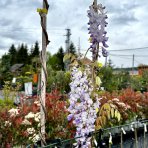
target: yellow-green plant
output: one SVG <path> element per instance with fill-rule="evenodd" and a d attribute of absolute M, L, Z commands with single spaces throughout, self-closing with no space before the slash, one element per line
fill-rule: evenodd
<path fill-rule="evenodd" d="M 3 99 L 6 105 L 10 103 L 11 105 L 13 101 L 14 102 L 15 97 L 16 99 L 17 93 L 20 87 L 20 83 L 18 81 L 15 86 L 14 88 L 11 83 L 9 82 L 11 81 L 5 81 L 4 84 L 3 90 L 2 91 Z"/>
<path fill-rule="evenodd" d="M 99 109 L 98 114 L 99 114 L 97 119 L 96 122 L 96 129 L 98 130 L 105 127 L 106 125 L 111 124 L 113 118 L 114 119 L 118 121 L 116 122 L 120 122 L 121 118 L 121 115 L 119 111 L 118 110 L 117 106 L 112 103 L 108 101 L 107 103 L 106 103 Z"/>

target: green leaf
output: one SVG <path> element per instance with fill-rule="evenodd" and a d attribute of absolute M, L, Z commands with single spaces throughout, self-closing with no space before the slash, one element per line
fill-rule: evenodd
<path fill-rule="evenodd" d="M 111 108 L 111 117 L 114 118 L 114 108 Z"/>
<path fill-rule="evenodd" d="M 71 57 L 71 61 L 72 63 L 75 62 L 76 58 L 73 54 Z"/>
<path fill-rule="evenodd" d="M 100 77 L 97 76 L 96 79 L 96 85 L 100 86 L 102 82 L 101 81 Z"/>
<path fill-rule="evenodd" d="M 68 59 L 69 61 L 72 56 L 72 54 L 70 53 L 67 54 L 66 53 L 63 59 L 63 62 L 67 61 Z"/>

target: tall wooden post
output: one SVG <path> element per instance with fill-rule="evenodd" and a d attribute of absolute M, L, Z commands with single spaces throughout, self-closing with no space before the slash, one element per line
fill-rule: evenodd
<path fill-rule="evenodd" d="M 92 69 L 92 78 L 93 88 L 93 92 L 97 91 L 96 90 L 96 77 L 95 70 L 95 66 L 93 66 Z M 94 0 L 93 5 L 94 10 L 98 13 L 98 9 L 97 0 Z M 92 58 L 93 63 L 95 63 L 98 59 L 98 55 Z M 96 48 L 98 48 L 97 51 L 99 49 L 99 45 L 97 45 Z"/>
<path fill-rule="evenodd" d="M 98 12 L 97 0 L 94 0 L 93 5 L 95 11 Z"/>
<path fill-rule="evenodd" d="M 121 130 L 121 135 L 120 139 L 121 145 L 120 143 L 120 148 L 123 148 L 123 132 Z"/>
<path fill-rule="evenodd" d="M 46 97 L 45 99 L 46 91 L 46 78 L 44 68 L 46 69 L 46 38 L 44 33 L 42 29 L 42 55 L 41 53 L 42 58 L 42 62 L 41 75 L 41 97 L 40 95 L 41 99 L 40 97 L 41 101 L 41 105 L 42 104 L 40 108 L 41 116 L 41 131 L 42 137 L 43 139 L 41 140 L 45 140 L 45 122 L 46 124 L 45 117 L 45 101 Z M 46 30 L 46 15 L 44 12 L 43 16 L 44 14 L 43 19 L 43 26 Z M 45 7 L 45 2 L 43 0 L 43 9 L 47 7 Z M 44 146 L 44 144 L 42 141 L 42 146 Z"/>
<path fill-rule="evenodd" d="M 135 148 L 138 148 L 138 140 L 137 133 L 137 129 L 136 127 L 134 132 L 135 136 Z"/>
<path fill-rule="evenodd" d="M 46 115 L 45 117 L 46 113 L 46 108 L 45 104 L 46 98 L 46 83 L 47 79 L 46 64 L 46 48 L 49 43 L 48 36 L 46 29 L 48 8 L 49 8 L 48 2 L 47 0 L 43 0 L 43 7 L 42 9 L 38 9 L 38 11 L 40 15 L 41 19 L 42 35 L 42 47 L 41 56 L 40 56 L 42 68 L 41 69 L 40 87 L 41 88 L 40 99 L 41 106 L 40 107 L 41 119 L 40 124 L 41 122 L 41 143 L 42 141 L 41 145 L 44 146 L 45 146 L 46 142 L 45 141 L 45 135 L 46 131 L 45 131 Z"/>

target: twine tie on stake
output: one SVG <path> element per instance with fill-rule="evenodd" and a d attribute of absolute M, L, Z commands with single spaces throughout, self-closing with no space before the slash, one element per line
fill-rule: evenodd
<path fill-rule="evenodd" d="M 131 125 L 131 130 L 134 131 L 133 125 Z"/>
<path fill-rule="evenodd" d="M 95 138 L 94 139 L 94 143 L 97 148 L 98 144 Z"/>
<path fill-rule="evenodd" d="M 121 129 L 124 135 L 126 134 L 126 133 L 123 127 Z"/>

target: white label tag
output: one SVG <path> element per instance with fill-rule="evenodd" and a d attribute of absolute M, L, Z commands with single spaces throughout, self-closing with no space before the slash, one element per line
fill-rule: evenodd
<path fill-rule="evenodd" d="M 97 147 L 98 144 L 96 140 L 97 139 L 94 139 L 94 143 Z"/>
<path fill-rule="evenodd" d="M 109 139 L 109 143 L 112 144 L 112 137 L 111 133 L 109 133 L 110 135 Z"/>
<path fill-rule="evenodd" d="M 131 125 L 131 130 L 134 131 L 133 125 Z"/>
<path fill-rule="evenodd" d="M 147 126 L 148 125 L 144 124 L 144 131 L 147 132 Z"/>
<path fill-rule="evenodd" d="M 122 128 L 121 129 L 124 135 L 125 134 L 126 134 L 125 130 Z"/>

